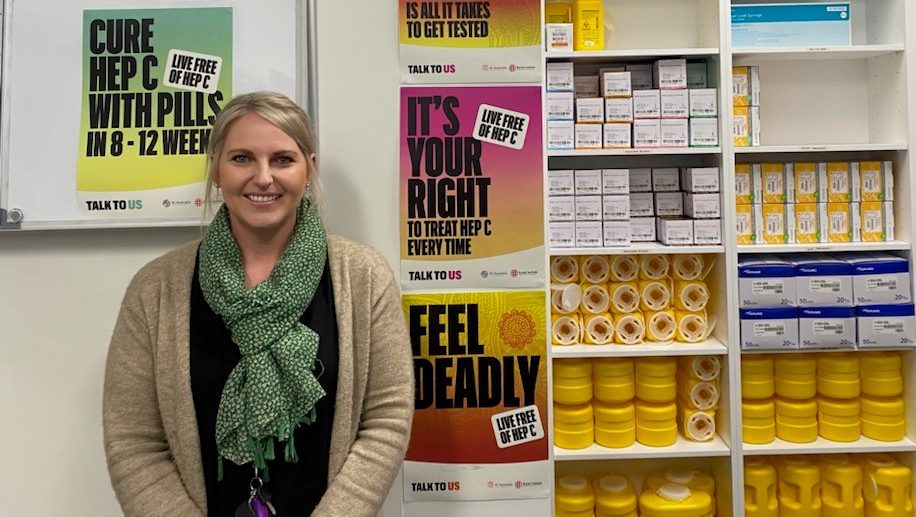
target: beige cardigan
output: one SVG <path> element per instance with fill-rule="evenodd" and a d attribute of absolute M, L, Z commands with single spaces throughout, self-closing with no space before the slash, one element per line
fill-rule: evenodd
<path fill-rule="evenodd" d="M 111 341 L 105 375 L 103 410 L 105 450 L 112 484 L 125 516 L 201 517 L 208 514 L 196 418 L 189 376 L 189 310 L 190 290 L 198 242 L 193 242 L 150 262 L 137 273 L 127 289 Z M 337 236 L 328 236 L 328 248 L 339 336 L 339 372 L 329 464 L 328 487 L 313 516 L 370 516 L 378 513 L 404 458 L 413 414 L 413 381 L 411 351 L 395 279 L 381 256 L 370 248 Z"/>

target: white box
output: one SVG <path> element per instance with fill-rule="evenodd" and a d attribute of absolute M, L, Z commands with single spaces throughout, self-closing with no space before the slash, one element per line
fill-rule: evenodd
<path fill-rule="evenodd" d="M 795 306 L 796 302 L 796 283 L 793 264 L 787 261 L 774 258 L 759 258 L 739 259 L 738 267 L 739 307 L 748 308 Z"/>
<path fill-rule="evenodd" d="M 630 206 L 629 195 L 607 195 L 602 196 L 603 212 L 603 220 L 608 221 L 627 221 L 630 217 Z"/>
<path fill-rule="evenodd" d="M 721 223 L 720 219 L 698 219 L 693 221 L 694 227 L 694 244 L 699 245 L 718 245 L 722 243 Z"/>
<path fill-rule="evenodd" d="M 791 307 L 782 307 L 780 308 L 766 308 L 740 309 L 741 348 L 749 350 L 799 349 L 797 308 Z"/>
<path fill-rule="evenodd" d="M 580 124 L 583 123 L 603 123 L 605 118 L 604 109 L 604 99 L 598 98 L 579 98 L 575 100 L 576 112 L 576 122 Z"/>
<path fill-rule="evenodd" d="M 671 118 L 680 118 L 687 119 L 689 115 L 689 90 L 662 90 L 660 93 L 660 115 L 662 119 Z"/>
<path fill-rule="evenodd" d="M 684 192 L 703 193 L 719 192 L 720 188 L 719 179 L 719 171 L 718 167 L 685 167 L 680 170 L 680 182 Z"/>
<path fill-rule="evenodd" d="M 629 193 L 640 192 L 652 192 L 652 176 L 650 168 L 631 168 L 629 171 Z"/>
<path fill-rule="evenodd" d="M 655 211 L 657 216 L 680 216 L 684 215 L 684 207 L 681 192 L 657 192 L 655 195 Z"/>
<path fill-rule="evenodd" d="M 562 91 L 568 92 L 574 91 L 573 74 L 573 62 L 548 62 L 546 65 L 547 87 L 547 91 L 551 92 Z"/>
<path fill-rule="evenodd" d="M 576 98 L 598 98 L 600 90 L 599 87 L 599 77 L 596 75 L 591 75 L 587 76 L 574 76 L 574 94 Z"/>
<path fill-rule="evenodd" d="M 574 170 L 547 170 L 548 184 L 548 196 L 566 196 L 574 194 Z"/>
<path fill-rule="evenodd" d="M 685 59 L 668 59 L 655 61 L 653 83 L 655 88 L 664 90 L 679 89 L 687 89 L 687 64 Z"/>
<path fill-rule="evenodd" d="M 708 84 L 707 73 L 707 66 L 706 62 L 687 62 L 687 84 L 689 89 L 700 89 L 707 88 Z"/>
<path fill-rule="evenodd" d="M 571 92 L 549 92 L 546 94 L 547 100 L 547 120 L 573 120 L 574 114 L 574 94 Z"/>
<path fill-rule="evenodd" d="M 854 307 L 852 269 L 848 262 L 835 258 L 823 256 L 796 258 L 792 260 L 796 283 L 796 302 L 799 307 Z"/>
<path fill-rule="evenodd" d="M 687 148 L 689 139 L 688 119 L 662 119 L 660 123 L 661 139 L 660 143 L 661 147 L 676 148 Z"/>
<path fill-rule="evenodd" d="M 656 148 L 660 147 L 660 120 L 635 120 L 633 126 L 633 144 L 634 148 Z"/>
<path fill-rule="evenodd" d="M 630 200 L 630 217 L 650 217 L 655 215 L 654 200 L 654 194 L 650 192 L 632 192 L 629 194 Z"/>
<path fill-rule="evenodd" d="M 599 221 L 603 219 L 603 211 L 602 196 L 579 196 L 575 196 L 576 221 Z"/>
<path fill-rule="evenodd" d="M 548 145 L 548 150 L 570 150 L 574 149 L 574 122 L 570 121 L 547 121 Z"/>
<path fill-rule="evenodd" d="M 653 88 L 653 64 L 626 64 L 626 70 L 631 73 L 631 84 L 633 90 L 645 90 Z"/>
<path fill-rule="evenodd" d="M 656 219 L 653 217 L 636 217 L 630 219 L 629 223 L 630 227 L 630 237 L 633 242 L 652 242 L 656 241 Z"/>
<path fill-rule="evenodd" d="M 652 190 L 656 192 L 675 192 L 680 191 L 680 176 L 678 168 L 652 168 Z"/>
<path fill-rule="evenodd" d="M 693 228 L 693 221 L 688 219 L 679 219 L 659 217 L 657 220 L 657 237 L 659 241 L 666 245 L 691 245 L 694 243 Z"/>
<path fill-rule="evenodd" d="M 551 51 L 573 51 L 573 24 L 569 23 L 549 23 L 545 25 L 545 42 L 546 50 Z"/>
<path fill-rule="evenodd" d="M 599 195 L 602 193 L 602 171 L 599 169 L 578 169 L 574 171 L 574 194 L 578 196 Z"/>
<path fill-rule="evenodd" d="M 575 124 L 575 149 L 601 149 L 603 145 L 603 129 L 602 124 Z"/>
<path fill-rule="evenodd" d="M 622 71 L 616 72 L 603 72 L 600 79 L 601 95 L 604 97 L 632 97 L 631 75 L 630 72 Z"/>
<path fill-rule="evenodd" d="M 635 90 L 633 93 L 633 105 L 634 119 L 657 119 L 661 117 L 661 97 L 660 90 L 654 89 L 648 90 Z"/>
<path fill-rule="evenodd" d="M 873 305 L 911 303 L 909 262 L 905 259 L 888 254 L 876 253 L 858 253 L 841 256 L 853 266 L 853 294 L 856 305 Z"/>
<path fill-rule="evenodd" d="M 602 194 L 607 195 L 626 195 L 630 192 L 629 187 L 630 173 L 630 169 L 602 169 Z"/>
<path fill-rule="evenodd" d="M 691 118 L 689 122 L 690 126 L 689 143 L 690 147 L 715 147 L 719 145 L 718 124 L 718 118 Z"/>
<path fill-rule="evenodd" d="M 549 246 L 558 248 L 575 247 L 575 222 L 555 222 L 551 221 L 548 225 L 549 229 Z"/>
<path fill-rule="evenodd" d="M 603 125 L 603 148 L 613 149 L 632 148 L 632 143 L 631 141 L 632 127 L 631 123 L 607 123 Z"/>
<path fill-rule="evenodd" d="M 848 348 L 856 348 L 856 326 L 855 309 L 851 307 L 806 307 L 798 309 L 799 347 L 803 349 Z"/>
<path fill-rule="evenodd" d="M 575 221 L 576 209 L 575 197 L 571 196 L 548 196 L 548 218 L 550 222 L 568 222 Z"/>
<path fill-rule="evenodd" d="M 913 346 L 916 333 L 916 318 L 913 304 L 898 304 L 896 305 L 873 305 L 861 306 L 856 309 L 857 320 L 858 348 Z"/>
<path fill-rule="evenodd" d="M 629 123 L 633 121 L 633 99 L 629 97 L 624 98 L 605 98 L 605 122 L 625 122 Z"/>
<path fill-rule="evenodd" d="M 718 117 L 718 91 L 714 88 L 704 88 L 702 89 L 692 89 L 688 90 L 689 94 L 689 117 Z"/>
<path fill-rule="evenodd" d="M 695 219 L 717 219 L 721 217 L 720 202 L 720 197 L 719 193 L 683 193 L 684 204 L 684 213 L 688 216 Z"/>
<path fill-rule="evenodd" d="M 603 244 L 603 226 L 602 221 L 578 221 L 575 223 L 576 243 L 576 247 L 601 247 Z"/>
<path fill-rule="evenodd" d="M 629 246 L 631 242 L 631 238 L 629 221 L 603 221 L 603 235 L 604 233 L 603 245 L 608 247 L 615 246 Z"/>

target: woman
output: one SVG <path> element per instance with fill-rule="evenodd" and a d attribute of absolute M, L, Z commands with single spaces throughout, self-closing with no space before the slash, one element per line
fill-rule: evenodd
<path fill-rule="evenodd" d="M 150 262 L 136 274 L 128 287 L 110 345 L 105 381 L 103 414 L 106 452 L 111 479 L 124 513 L 129 516 L 186 516 L 261 515 L 275 509 L 278 515 L 376 515 L 404 458 L 413 410 L 411 355 L 396 283 L 384 260 L 371 248 L 325 233 L 316 206 L 315 148 L 304 111 L 282 95 L 260 91 L 235 98 L 218 114 L 209 141 L 208 182 L 221 189 L 224 202 L 200 242 L 193 242 Z"/>

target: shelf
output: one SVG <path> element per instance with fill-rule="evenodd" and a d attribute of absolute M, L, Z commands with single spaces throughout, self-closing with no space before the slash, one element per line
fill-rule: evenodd
<path fill-rule="evenodd" d="M 597 255 L 625 255 L 648 254 L 691 254 L 724 253 L 724 245 L 700 245 L 668 246 L 655 241 L 650 243 L 635 243 L 627 247 L 608 247 L 548 248 L 548 254 L 552 256 Z"/>
<path fill-rule="evenodd" d="M 906 151 L 908 146 L 906 142 L 898 143 L 878 143 L 848 144 L 822 144 L 800 145 L 779 145 L 748 147 L 734 147 L 735 154 L 785 153 L 839 152 L 846 152 L 851 151 L 855 152 L 868 151 Z"/>
<path fill-rule="evenodd" d="M 808 243 L 775 245 L 771 244 L 761 245 L 737 245 L 738 254 L 777 253 L 831 252 L 850 251 L 880 251 L 909 250 L 911 247 L 910 243 L 901 241 L 890 241 L 886 242 L 864 242 L 842 243 Z"/>
<path fill-rule="evenodd" d="M 655 58 L 683 57 L 687 58 L 715 56 L 719 54 L 719 49 L 714 47 L 706 48 L 673 48 L 651 49 L 617 49 L 598 51 L 546 51 L 546 57 L 548 61 L 564 60 L 587 61 L 607 61 L 612 60 L 625 61 L 651 60 Z"/>
<path fill-rule="evenodd" d="M 883 442 L 863 437 L 854 442 L 836 442 L 819 437 L 814 442 L 802 444 L 787 442 L 778 438 L 774 442 L 767 444 L 743 444 L 744 454 L 749 456 L 756 455 L 818 454 L 839 453 L 905 452 L 916 452 L 916 443 L 907 438 L 898 442 Z"/>
<path fill-rule="evenodd" d="M 552 355 L 554 359 L 563 358 L 614 357 L 667 356 L 703 355 L 727 355 L 727 347 L 715 338 L 710 338 L 703 342 L 697 343 L 676 343 L 660 345 L 645 344 L 633 345 L 622 345 L 618 344 L 600 345 L 577 344 L 565 346 L 561 345 L 552 345 Z"/>
<path fill-rule="evenodd" d="M 595 444 L 587 448 L 578 450 L 569 450 L 554 446 L 554 460 L 559 461 L 602 460 L 613 460 L 651 458 L 709 457 L 720 456 L 729 456 L 730 452 L 728 447 L 722 439 L 717 435 L 710 442 L 692 442 L 679 435 L 677 441 L 674 445 L 667 447 L 652 447 L 637 443 L 627 448 L 608 448 Z"/>
<path fill-rule="evenodd" d="M 733 48 L 732 53 L 735 60 L 752 60 L 756 62 L 778 60 L 819 60 L 842 59 L 867 59 L 884 55 L 902 52 L 906 49 L 903 44 L 887 44 L 883 45 L 857 45 L 835 46 L 795 47 L 765 47 Z"/>
<path fill-rule="evenodd" d="M 721 153 L 721 147 L 691 147 L 686 148 L 640 148 L 618 149 L 600 149 L 578 150 L 547 150 L 547 157 L 602 156 L 622 156 L 645 155 L 688 155 L 711 154 L 717 154 Z"/>
<path fill-rule="evenodd" d="M 787 354 L 798 353 L 802 354 L 807 353 L 819 353 L 868 352 L 901 351 L 902 352 L 916 350 L 916 346 L 897 346 L 895 347 L 879 347 L 857 348 L 840 348 L 818 349 L 809 348 L 801 349 L 775 349 L 771 350 L 763 349 L 753 349 L 741 350 L 741 353 L 750 355 L 759 354 Z"/>

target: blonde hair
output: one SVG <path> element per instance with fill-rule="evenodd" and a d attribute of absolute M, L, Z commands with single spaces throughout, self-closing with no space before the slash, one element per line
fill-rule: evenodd
<path fill-rule="evenodd" d="M 314 204 L 320 206 L 321 192 L 319 177 L 310 157 L 317 150 L 308 115 L 293 101 L 283 94 L 267 91 L 258 91 L 237 96 L 230 100 L 216 117 L 210 134 L 206 164 L 207 177 L 205 195 L 205 206 L 210 209 L 215 175 L 219 166 L 219 158 L 228 133 L 234 122 L 243 116 L 252 113 L 257 114 L 280 129 L 294 140 L 305 157 L 309 175 L 308 190 L 306 194 Z"/>

